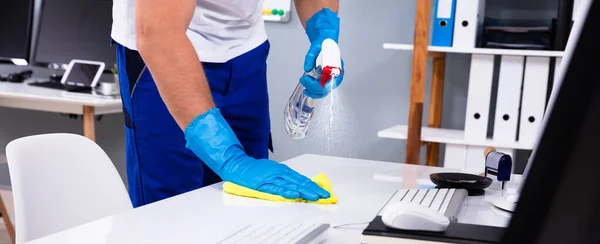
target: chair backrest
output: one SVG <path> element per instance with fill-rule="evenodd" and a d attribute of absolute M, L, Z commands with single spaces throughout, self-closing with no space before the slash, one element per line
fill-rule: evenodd
<path fill-rule="evenodd" d="M 133 208 L 125 187 L 116 169 L 107 155 L 96 143 L 82 136 L 71 134 L 46 134 L 26 137 L 14 140 L 7 145 L 6 152 L 14 198 L 16 234 L 16 242 L 21 243 L 44 236 Z"/>

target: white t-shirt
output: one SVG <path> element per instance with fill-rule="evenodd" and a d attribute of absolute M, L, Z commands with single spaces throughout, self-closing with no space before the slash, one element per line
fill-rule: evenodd
<path fill-rule="evenodd" d="M 225 62 L 249 51 L 266 41 L 267 37 L 262 16 L 262 0 L 196 0 L 196 8 L 187 31 L 187 35 L 195 48 L 201 61 L 208 62 Z M 135 0 L 113 0 L 113 23 L 111 36 L 115 41 L 132 50 L 136 50 L 135 23 Z"/>

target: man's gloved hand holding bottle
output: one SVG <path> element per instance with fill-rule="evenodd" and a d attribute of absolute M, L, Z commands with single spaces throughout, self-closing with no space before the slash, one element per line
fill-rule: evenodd
<path fill-rule="evenodd" d="M 304 62 L 304 71 L 307 73 L 311 71 L 315 66 L 316 60 L 321 50 L 321 45 L 325 39 L 332 39 L 338 44 L 340 20 L 336 13 L 331 11 L 332 10 L 326 8 L 314 14 L 311 18 L 306 21 L 306 33 L 311 44 Z M 342 73 L 335 79 L 335 84 L 328 83 L 323 87 L 318 79 L 316 79 L 308 75 L 305 75 L 300 78 L 300 82 L 305 88 L 305 93 L 309 98 L 318 99 L 326 97 L 330 92 L 341 84 L 345 73 L 344 64 L 343 59 L 341 62 Z"/>

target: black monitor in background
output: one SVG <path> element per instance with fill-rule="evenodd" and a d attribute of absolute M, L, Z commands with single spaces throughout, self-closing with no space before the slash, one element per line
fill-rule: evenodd
<path fill-rule="evenodd" d="M 0 62 L 13 63 L 19 65 L 27 65 L 30 59 L 31 33 L 33 17 L 34 0 L 0 0 Z"/>
<path fill-rule="evenodd" d="M 584 0 L 580 6 L 579 18 L 575 20 L 575 25 L 567 47 L 558 79 L 560 81 L 553 92 L 545 118 L 542 132 L 530 159 L 524 185 L 512 218 L 501 243 L 600 243 L 600 77 L 598 57 L 600 53 L 600 39 L 596 36 L 600 25 L 600 1 Z"/>
<path fill-rule="evenodd" d="M 106 70 L 110 70 L 116 62 L 114 48 L 110 44 L 111 38 L 112 12 L 112 0 L 44 0 L 41 8 L 40 21 L 37 39 L 37 43 L 34 52 L 33 62 L 37 65 L 53 68 L 65 69 L 71 60 L 75 59 L 104 62 Z"/>

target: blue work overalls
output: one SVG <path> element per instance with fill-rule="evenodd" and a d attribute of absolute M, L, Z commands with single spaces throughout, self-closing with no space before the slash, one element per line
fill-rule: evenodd
<path fill-rule="evenodd" d="M 129 194 L 134 208 L 221 181 L 219 177 L 209 168 L 191 151 L 185 147 L 186 143 L 183 132 L 170 114 L 160 96 L 151 74 L 137 51 L 131 50 L 116 43 L 117 61 L 125 124 L 126 146 L 126 158 Z M 271 142 L 266 60 L 268 55 L 270 46 L 268 40 L 254 49 L 225 63 L 202 63 L 211 91 L 214 102 L 235 133 L 249 156 L 256 158 L 268 158 L 268 150 L 272 148 Z"/>

